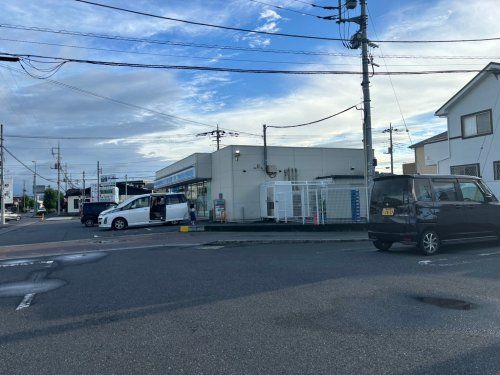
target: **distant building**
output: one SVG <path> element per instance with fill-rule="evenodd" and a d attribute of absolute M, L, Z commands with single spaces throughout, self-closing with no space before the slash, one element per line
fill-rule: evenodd
<path fill-rule="evenodd" d="M 121 202 L 133 196 L 151 193 L 152 189 L 143 188 L 147 185 L 147 182 L 140 180 L 135 181 L 123 182 L 117 182 L 116 186 L 119 190 L 119 201 Z M 67 209 L 67 213 L 71 214 L 75 214 L 79 213 L 82 202 L 90 202 L 91 187 L 85 189 L 85 195 L 82 195 L 82 189 L 68 189 L 65 195 L 66 205 Z"/>
<path fill-rule="evenodd" d="M 435 160 L 431 160 L 425 153 L 425 146 L 430 144 L 437 143 L 447 140 L 447 132 L 444 132 L 429 138 L 410 146 L 410 148 L 414 150 L 415 162 L 410 165 L 406 166 L 407 171 L 414 172 L 406 174 L 438 174 L 438 168 Z"/>

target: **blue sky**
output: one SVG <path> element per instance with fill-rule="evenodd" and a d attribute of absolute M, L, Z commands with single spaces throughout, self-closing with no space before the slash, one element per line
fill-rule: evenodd
<path fill-rule="evenodd" d="M 211 152 L 215 144 L 209 139 L 195 136 L 216 126 L 260 135 L 262 124 L 286 125 L 310 121 L 329 115 L 361 101 L 360 76 L 299 76 L 153 70 L 66 64 L 48 81 L 27 76 L 16 63 L 0 63 L 1 119 L 5 126 L 6 147 L 28 165 L 35 159 L 43 176 L 53 180 L 56 172 L 49 167 L 54 160 L 49 149 L 57 145 L 56 139 L 18 139 L 7 135 L 88 136 L 111 138 L 104 140 L 61 140 L 62 156 L 74 184 L 79 185 L 84 169 L 89 179 L 95 178 L 95 164 L 99 159 L 105 172 L 122 176 L 152 178 L 155 171 L 193 152 Z M 14 25 L 212 46 L 206 48 L 124 41 L 14 29 L 2 26 L 1 52 L 140 63 L 297 70 L 360 70 L 359 51 L 346 49 L 338 42 L 268 36 L 220 30 L 162 20 L 104 9 L 70 0 L 4 0 L 1 5 L 0 20 L 1 25 Z M 444 76 L 413 76 L 375 77 L 371 80 L 374 146 L 382 171 L 388 165 L 387 136 L 381 132 L 391 121 L 397 128 L 404 129 L 403 117 L 411 131 L 397 136 L 396 166 L 412 159 L 409 145 L 445 129 L 445 121 L 432 114 L 471 78 L 474 74 L 455 74 Z M 297 12 L 282 10 L 248 0 L 204 1 L 137 1 L 101 0 L 106 4 L 172 17 L 202 22 L 275 32 L 336 37 L 353 34 L 356 25 L 340 29 L 336 23 L 297 13 L 324 15 L 333 14 L 294 0 L 261 0 L 266 3 L 289 8 Z M 499 36 L 500 9 L 494 0 L 471 4 L 460 1 L 379 1 L 369 1 L 369 34 L 372 39 L 447 39 Z M 447 45 L 438 44 L 410 45 L 384 43 L 372 51 L 379 70 L 480 69 L 492 59 L 442 58 L 453 56 L 500 56 L 500 42 Z M 362 130 L 360 112 L 353 111 L 320 124 L 291 131 L 274 130 L 269 133 L 270 145 L 361 147 Z M 24 181 L 31 187 L 31 174 L 9 156 L 6 162 L 9 175 L 13 176 L 18 194 Z M 238 138 L 224 139 L 224 144 L 262 144 L 262 138 L 241 134 Z M 127 106 L 81 93 L 78 88 L 131 104 Z M 207 125 L 183 121 L 166 115 L 181 116 Z M 279 53 L 275 51 L 305 51 L 309 54 Z M 318 1 L 318 5 L 336 5 L 336 1 Z M 224 49 L 219 46 L 225 46 L 243 50 Z"/>

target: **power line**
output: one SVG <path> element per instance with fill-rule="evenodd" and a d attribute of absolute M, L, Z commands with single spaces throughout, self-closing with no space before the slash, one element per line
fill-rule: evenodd
<path fill-rule="evenodd" d="M 359 71 L 331 70 L 284 70 L 262 69 L 246 69 L 240 68 L 218 67 L 183 65 L 155 64 L 132 63 L 111 61 L 105 61 L 85 59 L 79 59 L 58 57 L 26 54 L 17 54 L 0 52 L 0 55 L 13 56 L 19 57 L 21 62 L 35 58 L 52 59 L 54 63 L 62 62 L 67 63 L 71 62 L 75 63 L 105 66 L 127 67 L 134 68 L 158 69 L 181 70 L 208 71 L 240 73 L 263 74 L 277 74 L 300 75 L 360 75 L 363 73 Z M 447 70 L 433 70 L 411 71 L 397 71 L 375 72 L 372 75 L 386 76 L 391 75 L 418 75 L 441 74 L 476 73 L 483 71 L 485 69 L 449 69 Z M 495 69 L 487 69 L 491 71 L 498 71 Z"/>
<path fill-rule="evenodd" d="M 23 166 L 31 172 L 33 173 L 44 180 L 48 181 L 49 182 L 55 182 L 54 180 L 48 179 L 42 176 L 37 172 L 36 172 L 24 163 L 13 154 L 5 147 L 2 148 L 17 161 Z"/>
<path fill-rule="evenodd" d="M 226 30 L 236 31 L 257 34 L 261 34 L 271 36 L 291 37 L 292 38 L 308 39 L 330 41 L 340 41 L 340 38 L 334 38 L 319 36 L 295 34 L 281 33 L 276 32 L 276 33 L 258 30 L 241 28 L 236 27 L 219 25 L 187 20 L 170 17 L 162 16 L 150 13 L 140 11 L 136 11 L 124 8 L 83 0 L 73 0 L 75 1 L 95 6 L 119 11 L 139 15 L 160 19 L 183 23 L 192 25 L 208 27 Z"/>
<path fill-rule="evenodd" d="M 90 33 L 78 31 L 57 30 L 46 28 L 18 25 L 0 24 L 0 28 L 6 28 L 20 30 L 67 35 L 112 40 L 141 43 L 164 45 L 185 47 L 210 49 L 229 50 L 251 52 L 281 54 L 286 54 L 318 56 L 331 56 L 355 58 L 359 58 L 359 55 L 355 54 L 333 52 L 302 50 L 285 50 L 254 47 L 243 47 L 212 44 L 202 44 L 190 42 L 185 42 L 128 37 L 112 35 Z M 385 59 L 437 59 L 452 60 L 456 59 L 461 60 L 493 60 L 500 59 L 500 56 L 477 56 L 459 55 L 455 56 L 447 55 L 385 55 Z M 375 57 L 381 57 L 376 54 Z"/>
<path fill-rule="evenodd" d="M 144 110 L 148 112 L 186 122 L 196 125 L 205 126 L 213 128 L 216 128 L 216 125 L 213 125 L 169 114 L 127 102 L 106 96 L 87 90 L 55 80 L 51 79 L 45 79 L 45 81 L 55 85 L 67 88 L 85 95 L 89 95 L 101 99 L 105 100 L 134 109 Z M 0 67 L 13 71 L 20 73 L 23 73 L 23 71 L 1 64 L 0 63 Z M 240 131 L 241 134 L 245 134 L 251 136 L 256 136 L 260 137 L 260 135 L 252 133 Z M 221 128 L 225 130 L 234 131 L 233 129 Z"/>
<path fill-rule="evenodd" d="M 349 41 L 342 38 L 334 38 L 318 36 L 294 34 L 279 33 L 275 33 L 263 31 L 225 26 L 192 21 L 169 17 L 162 16 L 140 11 L 136 11 L 124 8 L 104 4 L 85 0 L 73 0 L 75 1 L 95 6 L 134 14 L 173 21 L 178 22 L 195 25 L 229 30 L 276 36 L 280 36 L 298 38 L 319 40 L 332 41 Z M 444 40 L 446 39 L 436 40 L 374 40 L 370 42 L 378 43 L 453 43 L 472 42 L 495 41 L 500 40 L 500 37 L 490 37 L 488 38 L 454 39 Z"/>
<path fill-rule="evenodd" d="M 292 128 L 301 127 L 318 123 L 334 117 L 346 112 L 354 108 L 358 109 L 357 106 L 359 103 L 355 105 L 354 105 L 334 114 L 328 116 L 317 120 L 305 123 L 295 125 L 277 126 L 265 126 L 268 128 Z"/>
<path fill-rule="evenodd" d="M 265 2 L 257 0 L 247 0 L 249 1 L 281 10 L 282 10 L 295 13 L 297 14 L 309 16 L 316 18 L 323 19 L 323 18 L 324 17 L 313 14 L 293 9 Z"/>
<path fill-rule="evenodd" d="M 306 65 L 341 66 L 353 66 L 353 63 L 329 63 L 308 61 L 310 62 L 298 61 L 262 60 L 248 59 L 242 59 L 228 58 L 217 56 L 207 57 L 203 56 L 187 55 L 165 54 L 160 53 L 144 52 L 135 51 L 83 46 L 79 45 L 56 43 L 42 42 L 30 40 L 26 40 L 6 38 L 0 38 L 0 40 L 19 43 L 25 43 L 39 45 L 55 46 L 62 47 L 79 49 L 121 53 L 139 55 L 144 55 L 164 57 L 184 58 L 205 60 L 214 62 L 223 61 L 240 62 L 261 63 L 299 65 Z M 384 64 L 387 66 L 448 66 L 451 64 Z M 466 63 L 462 64 L 458 63 L 454 63 L 455 66 L 462 66 L 475 65 L 475 63 Z M 486 57 L 480 59 L 495 59 L 492 57 Z M 346 57 L 354 57 L 358 58 L 358 56 L 347 55 Z M 384 58 L 388 56 L 382 55 L 378 56 Z"/>

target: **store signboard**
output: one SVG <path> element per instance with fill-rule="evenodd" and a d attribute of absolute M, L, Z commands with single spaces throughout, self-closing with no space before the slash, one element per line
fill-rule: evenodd
<path fill-rule="evenodd" d="M 195 179 L 196 175 L 196 171 L 194 166 L 191 167 L 184 170 L 170 175 L 159 179 L 154 182 L 154 188 L 156 189 L 180 183 L 186 181 L 190 180 Z"/>
<path fill-rule="evenodd" d="M 116 186 L 116 175 L 112 174 L 113 175 L 104 175 L 100 176 L 100 187 L 103 187 Z"/>

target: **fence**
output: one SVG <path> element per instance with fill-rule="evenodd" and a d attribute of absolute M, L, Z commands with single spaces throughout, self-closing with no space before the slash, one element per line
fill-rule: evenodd
<path fill-rule="evenodd" d="M 363 186 L 340 186 L 332 183 L 312 182 L 300 182 L 278 181 L 261 185 L 261 217 L 284 222 L 295 222 L 319 224 L 336 223 L 362 223 L 367 221 L 367 189 Z"/>

